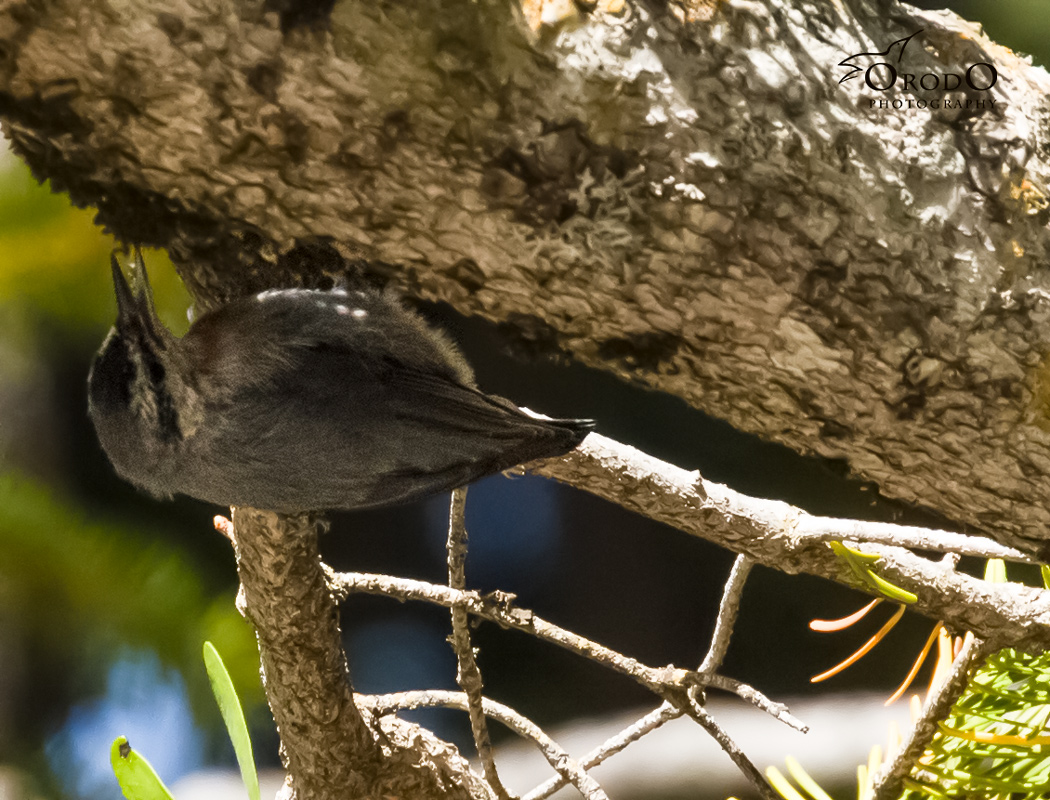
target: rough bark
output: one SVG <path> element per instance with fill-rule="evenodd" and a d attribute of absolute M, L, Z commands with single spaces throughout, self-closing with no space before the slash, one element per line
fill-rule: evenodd
<path fill-rule="evenodd" d="M 248 509 L 235 509 L 233 531 L 245 613 L 257 632 L 265 690 L 281 739 L 281 756 L 289 777 L 283 798 L 298 800 L 329 800 L 342 797 L 367 798 L 396 797 L 423 800 L 434 798 L 491 800 L 492 795 L 453 746 L 441 741 L 422 728 L 393 719 L 366 721 L 354 700 L 344 652 L 340 647 L 339 614 L 319 558 L 316 522 L 308 517 L 289 517 Z"/>
<path fill-rule="evenodd" d="M 537 350 L 557 350 L 676 395 L 731 424 L 806 452 L 841 459 L 889 495 L 935 508 L 954 520 L 1034 551 L 1045 541 L 1050 520 L 1050 394 L 1046 210 L 1048 76 L 955 17 L 872 0 L 601 4 L 592 16 L 555 20 L 533 37 L 511 4 L 486 0 L 337 4 L 327 29 L 289 29 L 261 0 L 93 2 L 0 2 L 0 108 L 6 133 L 41 178 L 100 210 L 100 219 L 124 238 L 168 247 L 203 305 L 252 288 L 318 279 L 318 237 L 421 296 L 502 322 Z M 941 74 L 979 62 L 994 63 L 1000 78 L 991 91 L 957 97 L 995 99 L 994 110 L 871 110 L 857 82 L 838 85 L 841 58 L 881 48 L 924 27 L 907 54 L 913 72 Z M 897 87 L 879 97 L 908 99 Z"/>
<path fill-rule="evenodd" d="M 996 585 L 957 571 L 955 560 L 932 561 L 901 547 L 867 541 L 859 525 L 835 519 L 813 517 L 783 502 L 748 497 L 716 483 L 594 434 L 565 458 L 534 463 L 535 472 L 564 482 L 745 556 L 757 563 L 791 574 L 806 573 L 837 581 L 878 597 L 886 595 L 860 579 L 827 545 L 830 540 L 864 542 L 864 551 L 878 556 L 878 572 L 894 585 L 913 593 L 916 601 L 907 608 L 945 623 L 953 633 L 971 632 L 997 647 L 1015 647 L 1033 652 L 1050 650 L 1050 597 L 1045 590 L 1013 583 Z"/>

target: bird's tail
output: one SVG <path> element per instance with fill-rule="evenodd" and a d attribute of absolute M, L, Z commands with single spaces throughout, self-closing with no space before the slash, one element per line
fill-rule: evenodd
<path fill-rule="evenodd" d="M 577 447 L 589 433 L 595 429 L 596 425 L 595 420 L 585 419 L 552 419 L 544 421 L 558 433 L 557 441 L 565 448 L 563 452 L 567 452 Z"/>

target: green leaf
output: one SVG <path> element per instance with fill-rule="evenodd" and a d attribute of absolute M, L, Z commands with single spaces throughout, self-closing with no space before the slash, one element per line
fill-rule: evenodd
<path fill-rule="evenodd" d="M 870 577 L 874 582 L 879 591 L 887 597 L 903 604 L 912 604 L 917 602 L 917 595 L 901 587 L 896 586 L 883 578 L 874 572 L 869 570 Z"/>
<path fill-rule="evenodd" d="M 1003 583 L 1007 582 L 1006 567 L 1004 559 L 989 559 L 985 569 L 984 580 L 991 583 Z"/>
<path fill-rule="evenodd" d="M 870 567 L 880 560 L 880 556 L 866 553 L 849 547 L 838 541 L 832 541 L 827 543 L 835 554 L 844 560 L 856 577 L 886 597 L 900 603 L 911 604 L 917 602 L 917 595 L 901 587 L 896 586 L 875 573 Z"/>
<path fill-rule="evenodd" d="M 831 541 L 827 543 L 830 549 L 844 561 L 858 580 L 874 588 L 874 584 L 870 577 L 870 571 L 867 567 L 866 562 L 870 564 L 871 556 L 852 549 L 837 541 Z"/>
<path fill-rule="evenodd" d="M 112 743 L 110 756 L 112 768 L 126 800 L 173 800 L 172 796 L 147 760 L 132 749 L 126 737 L 120 736 Z"/>
<path fill-rule="evenodd" d="M 203 648 L 203 657 L 215 698 L 218 705 L 236 754 L 243 782 L 251 800 L 261 800 L 260 788 L 250 738 L 241 704 L 228 672 L 218 652 L 210 642 L 205 642 Z"/>
<path fill-rule="evenodd" d="M 882 558 L 879 555 L 866 553 L 855 548 L 852 548 L 839 541 L 832 541 L 827 543 L 835 553 L 850 560 L 854 563 L 868 565 L 872 565 L 878 562 Z"/>

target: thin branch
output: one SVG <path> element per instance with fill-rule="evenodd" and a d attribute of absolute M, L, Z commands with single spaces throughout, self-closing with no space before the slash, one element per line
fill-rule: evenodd
<path fill-rule="evenodd" d="M 965 690 L 972 672 L 990 653 L 999 649 L 980 639 L 968 636 L 966 642 L 954 661 L 951 670 L 946 679 L 936 690 L 931 690 L 924 702 L 920 716 L 892 759 L 888 759 L 874 779 L 871 800 L 891 800 L 899 796 L 905 779 L 938 730 L 938 722 L 945 719 L 953 705 Z"/>
<path fill-rule="evenodd" d="M 500 594 L 482 596 L 475 591 L 465 591 L 421 581 L 390 576 L 364 573 L 329 573 L 332 591 L 340 599 L 352 592 L 380 595 L 402 600 L 419 600 L 434 603 L 448 608 L 461 607 L 468 613 L 487 619 L 505 627 L 524 631 L 565 648 L 634 679 L 648 688 L 664 690 L 696 684 L 700 677 L 695 672 L 671 667 L 656 668 L 546 621 L 530 611 L 512 606 L 511 596 Z"/>
<path fill-rule="evenodd" d="M 917 602 L 909 607 L 935 620 L 943 620 L 951 630 L 969 630 L 1001 647 L 1012 646 L 1031 651 L 1050 649 L 1050 593 L 1017 584 L 992 584 L 955 571 L 951 564 L 932 561 L 902 548 L 909 547 L 935 551 L 956 550 L 964 554 L 1026 562 L 1033 561 L 1028 555 L 984 538 L 903 526 L 816 517 L 786 503 L 750 497 L 607 438 L 592 432 L 578 448 L 563 458 L 538 461 L 526 466 L 530 471 L 568 483 L 643 515 L 751 558 L 757 563 L 785 572 L 815 574 L 875 595 L 875 590 L 859 581 L 825 543 L 837 539 L 858 543 L 859 550 L 879 556 L 875 569 L 890 582 L 917 595 Z"/>
<path fill-rule="evenodd" d="M 987 559 L 996 558 L 1023 563 L 1040 563 L 1035 557 L 987 538 L 975 535 L 874 521 L 863 521 L 806 515 L 805 527 L 807 536 L 826 541 L 840 541 L 845 540 L 902 547 L 919 550 L 970 556 Z"/>
<path fill-rule="evenodd" d="M 664 702 L 651 712 L 624 729 L 587 754 L 580 762 L 581 767 L 586 770 L 592 769 L 610 757 L 620 752 L 630 744 L 674 719 L 680 718 L 683 712 L 669 702 Z M 543 800 L 567 784 L 565 777 L 556 776 L 541 784 L 523 796 L 521 800 Z"/>
<path fill-rule="evenodd" d="M 339 597 L 355 590 L 403 599 L 416 599 L 445 606 L 458 607 L 502 625 L 531 633 L 629 675 L 658 694 L 667 698 L 666 707 L 679 709 L 675 714 L 665 713 L 663 705 L 653 712 L 654 720 L 643 719 L 638 732 L 630 731 L 603 746 L 610 753 L 622 750 L 627 744 L 683 712 L 695 717 L 690 710 L 691 696 L 682 697 L 681 689 L 687 686 L 694 689 L 704 686 L 732 692 L 803 733 L 808 729 L 780 703 L 776 703 L 745 683 L 718 675 L 703 675 L 669 667 L 657 670 L 566 630 L 552 625 L 529 611 L 511 607 L 507 595 L 486 599 L 474 592 L 457 591 L 448 587 L 384 575 L 353 573 L 331 573 L 330 578 L 333 591 Z M 746 572 L 742 564 L 727 592 L 731 602 L 722 605 L 726 611 L 726 624 L 730 625 L 734 607 Z M 534 792 L 557 790 L 545 784 Z M 730 750 L 735 760 L 743 757 Z M 696 719 L 707 727 L 707 719 Z"/>
<path fill-rule="evenodd" d="M 483 698 L 483 710 L 487 716 L 497 720 L 521 736 L 534 742 L 557 773 L 574 786 L 589 800 L 608 800 L 607 796 L 598 783 L 562 748 L 555 742 L 535 723 L 509 707 L 488 698 Z M 464 693 L 433 690 L 429 691 L 413 691 L 382 695 L 356 695 L 355 699 L 363 707 L 380 716 L 404 709 L 443 707 L 469 711 L 470 702 Z"/>
<path fill-rule="evenodd" d="M 765 709 L 774 716 L 804 732 L 808 729 L 794 718 L 782 704 L 773 704 L 749 686 L 712 674 L 720 665 L 727 649 L 738 611 L 745 582 L 754 562 L 742 555 L 736 559 L 724 589 L 711 645 L 699 671 L 728 691 L 744 691 L 752 696 L 758 695 L 769 704 Z M 683 709 L 669 702 L 665 702 L 651 712 L 606 741 L 598 748 L 587 755 L 581 762 L 585 769 L 590 769 L 662 725 L 683 715 Z M 564 779 L 552 778 L 525 795 L 524 800 L 542 800 L 565 785 Z"/>
<path fill-rule="evenodd" d="M 732 694 L 764 711 L 781 722 L 802 733 L 808 732 L 808 726 L 792 715 L 785 704 L 773 701 L 761 692 L 750 685 L 732 678 L 716 674 L 703 674 L 700 680 L 700 686 L 707 688 L 715 688 Z"/>
<path fill-rule="evenodd" d="M 729 756 L 761 796 L 767 800 L 782 800 L 769 784 L 761 773 L 722 727 L 715 720 L 705 708 L 694 699 L 686 713 L 703 727 L 715 740 Z"/>
<path fill-rule="evenodd" d="M 699 669 L 700 673 L 714 673 L 721 665 L 727 651 L 738 613 L 745 582 L 754 564 L 750 558 L 742 554 L 737 556 L 725 585 L 714 630 L 710 647 Z"/>
<path fill-rule="evenodd" d="M 492 751 L 491 741 L 483 708 L 483 683 L 477 663 L 469 629 L 469 618 L 466 610 L 460 606 L 452 605 L 451 610 L 452 633 L 449 640 L 457 658 L 457 681 L 468 699 L 468 713 L 474 741 L 487 780 L 500 800 L 510 800 L 510 795 L 500 780 Z M 451 497 L 447 551 L 449 588 L 464 590 L 466 585 L 465 568 L 468 536 L 465 525 L 466 486 L 453 490 Z"/>
<path fill-rule="evenodd" d="M 343 599 L 352 592 L 380 595 L 400 600 L 418 600 L 447 607 L 462 606 L 468 613 L 487 619 L 504 627 L 526 632 L 588 658 L 630 677 L 659 694 L 676 693 L 693 686 L 717 688 L 734 694 L 794 728 L 805 731 L 806 727 L 789 713 L 786 706 L 774 702 L 749 685 L 720 675 L 707 675 L 672 667 L 654 668 L 546 621 L 529 611 L 511 606 L 510 596 L 498 594 L 482 596 L 476 592 L 455 590 L 449 587 L 411 579 L 365 573 L 335 573 L 329 569 L 328 577 L 332 592 L 337 599 Z"/>

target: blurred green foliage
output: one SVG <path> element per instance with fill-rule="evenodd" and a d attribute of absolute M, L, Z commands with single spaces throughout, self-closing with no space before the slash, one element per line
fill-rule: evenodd
<path fill-rule="evenodd" d="M 1018 53 L 1032 56 L 1035 63 L 1045 67 L 1050 65 L 1050 4 L 1045 0 L 953 0 L 949 2 L 936 3 L 926 2 L 918 4 L 928 8 L 947 6 L 966 19 L 981 23 L 989 37 L 998 43 L 1008 47 Z"/>
<path fill-rule="evenodd" d="M 233 680 L 217 649 L 212 642 L 206 641 L 203 647 L 203 656 L 215 698 L 236 754 L 242 778 L 250 800 L 261 800 L 258 775 L 254 760 L 253 749 L 242 706 Z"/>
<path fill-rule="evenodd" d="M 135 530 L 87 521 L 35 481 L 10 473 L 0 474 L 0 573 L 5 607 L 49 649 L 66 652 L 118 649 L 122 645 L 151 649 L 167 662 L 184 668 L 189 685 L 201 689 L 201 700 L 210 705 L 210 693 L 199 666 L 200 643 L 208 638 L 227 655 L 227 664 L 244 696 L 255 704 L 262 699 L 254 641 L 249 626 L 235 611 L 232 597 L 209 598 L 194 567 L 184 555 L 150 537 L 148 529 Z"/>
<path fill-rule="evenodd" d="M 108 258 L 115 241 L 94 224 L 94 210 L 73 208 L 66 196 L 52 193 L 34 179 L 25 165 L 10 153 L 4 153 L 0 160 L 0 311 L 6 314 L 30 312 L 70 331 L 90 332 L 109 327 L 117 309 L 108 268 Z M 162 251 L 147 251 L 146 256 L 159 313 L 163 321 L 179 336 L 188 326 L 186 311 L 192 300 Z"/>
<path fill-rule="evenodd" d="M 62 703 L 90 698 L 103 687 L 107 669 L 130 648 L 152 652 L 183 675 L 198 722 L 217 741 L 224 737 L 200 657 L 201 642 L 210 638 L 220 648 L 249 711 L 263 703 L 254 635 L 236 611 L 231 589 L 218 591 L 204 577 L 193 556 L 157 530 L 161 505 L 138 521 L 124 509 L 112 508 L 120 523 L 108 517 L 104 498 L 90 497 L 94 510 L 88 513 L 64 488 L 73 480 L 62 467 L 83 457 L 74 447 L 91 445 L 69 439 L 61 408 L 86 416 L 86 387 L 74 396 L 55 390 L 68 380 L 58 377 L 61 370 L 84 370 L 115 317 L 116 309 L 108 262 L 114 241 L 94 224 L 94 211 L 73 208 L 67 199 L 36 183 L 25 166 L 10 153 L 0 154 L 0 767 L 10 761 L 41 776 L 44 739 L 62 719 Z M 165 323 L 179 335 L 188 327 L 186 312 L 191 300 L 164 254 L 146 253 L 158 310 Z M 65 457 L 34 459 L 33 452 L 47 450 L 56 441 L 69 452 Z"/>

